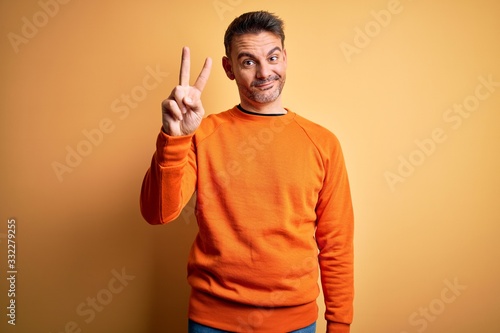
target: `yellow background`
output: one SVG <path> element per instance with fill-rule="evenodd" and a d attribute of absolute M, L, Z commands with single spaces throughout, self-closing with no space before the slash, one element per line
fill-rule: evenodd
<path fill-rule="evenodd" d="M 500 3 L 495 0 L 465 1 L 396 0 L 331 1 L 195 0 L 155 1 L 82 1 L 0 1 L 1 56 L 0 117 L 1 195 L 0 247 L 1 257 L 0 305 L 1 332 L 185 332 L 189 288 L 185 280 L 187 255 L 196 230 L 191 203 L 180 218 L 168 226 L 149 226 L 140 216 L 138 202 L 141 181 L 150 161 L 161 122 L 160 103 L 177 83 L 181 47 L 188 44 L 192 51 L 192 76 L 197 75 L 206 56 L 214 57 L 214 69 L 202 98 L 208 113 L 220 112 L 238 103 L 237 88 L 222 72 L 223 32 L 234 17 L 246 11 L 264 9 L 277 13 L 285 20 L 289 67 L 283 102 L 288 108 L 334 131 L 342 143 L 351 180 L 356 219 L 355 261 L 356 294 L 353 333 L 447 333 L 499 333 L 500 281 L 500 175 L 500 86 L 481 86 L 480 78 L 500 83 Z M 16 219 L 17 233 L 16 327 L 7 324 L 6 240 L 8 218 Z M 87 156 L 58 176 L 53 163 L 66 164 L 67 147 L 85 152 Z M 457 119 L 452 107 L 465 103 L 474 110 Z M 93 312 L 88 302 L 97 297 L 106 304 Z M 129 280 L 120 286 L 114 275 L 124 271 Z M 324 332 L 323 307 L 321 298 L 318 332 Z M 94 145 L 88 146 L 84 132 L 94 133 Z M 436 130 L 441 133 L 437 144 L 428 142 Z M 134 93 L 128 108 L 120 98 Z M 102 125 L 107 132 L 100 137 L 93 130 Z M 157 81 L 148 76 L 149 71 L 158 71 Z M 399 165 L 411 159 L 416 166 Z M 478 90 L 482 100 L 473 98 Z M 35 29 L 24 27 L 31 21 Z"/>

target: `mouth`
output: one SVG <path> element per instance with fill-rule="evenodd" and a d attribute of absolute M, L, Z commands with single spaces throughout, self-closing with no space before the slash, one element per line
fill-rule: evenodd
<path fill-rule="evenodd" d="M 252 82 L 251 86 L 261 90 L 267 90 L 273 87 L 276 82 L 279 81 L 280 77 L 277 75 L 273 75 L 275 76 L 271 76 L 266 79 L 257 79 Z"/>
<path fill-rule="evenodd" d="M 264 83 L 255 85 L 255 87 L 261 90 L 266 90 L 271 89 L 274 85 L 275 81 L 269 81 Z"/>

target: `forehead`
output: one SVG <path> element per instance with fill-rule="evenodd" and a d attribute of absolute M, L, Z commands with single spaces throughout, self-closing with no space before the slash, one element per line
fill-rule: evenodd
<path fill-rule="evenodd" d="M 238 57 L 239 54 L 244 53 L 248 53 L 257 56 L 266 56 L 268 52 L 278 47 L 281 51 L 282 45 L 281 38 L 273 33 L 265 31 L 257 34 L 246 34 L 235 36 L 232 41 L 231 54 L 232 57 Z"/>

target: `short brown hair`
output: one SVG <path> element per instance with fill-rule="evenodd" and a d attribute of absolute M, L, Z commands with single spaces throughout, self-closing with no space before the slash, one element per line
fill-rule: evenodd
<path fill-rule="evenodd" d="M 285 34 L 284 33 L 284 22 L 280 18 L 273 14 L 266 11 L 255 11 L 246 13 L 234 19 L 227 29 L 224 38 L 225 53 L 229 58 L 231 50 L 231 44 L 234 36 L 237 36 L 245 34 L 257 34 L 264 31 L 272 33 L 281 38 L 282 46 L 284 47 Z"/>

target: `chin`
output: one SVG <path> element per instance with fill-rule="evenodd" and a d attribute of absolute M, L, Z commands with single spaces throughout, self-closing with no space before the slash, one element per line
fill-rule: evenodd
<path fill-rule="evenodd" d="M 277 89 L 272 91 L 261 93 L 263 92 L 256 92 L 250 93 L 247 97 L 253 101 L 258 103 L 265 104 L 270 103 L 275 101 L 280 97 L 281 93 L 281 89 L 277 88 L 275 88 Z"/>

